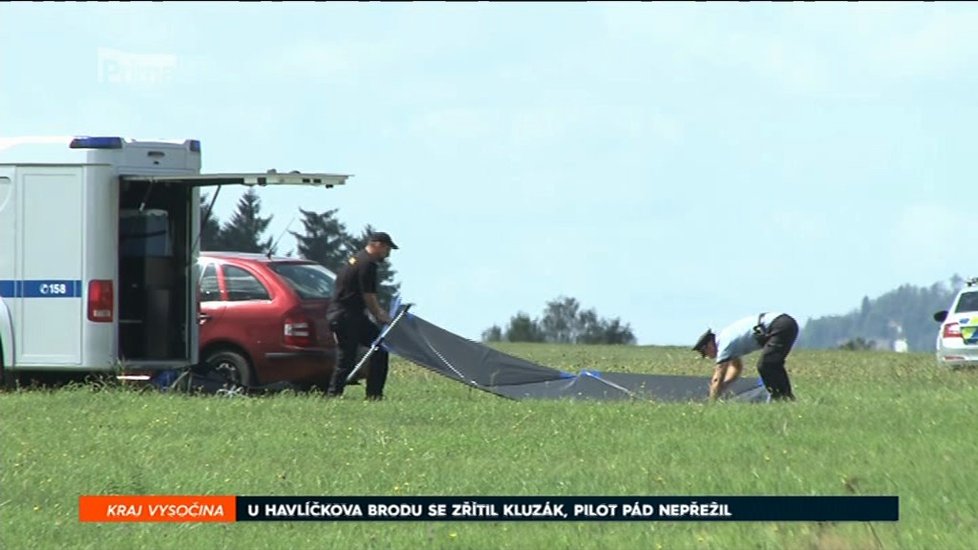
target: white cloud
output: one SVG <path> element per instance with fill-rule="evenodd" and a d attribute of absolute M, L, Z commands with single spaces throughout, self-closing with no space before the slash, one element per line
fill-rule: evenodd
<path fill-rule="evenodd" d="M 827 60 L 816 41 L 810 40 L 789 25 L 766 25 L 771 19 L 766 17 L 753 22 L 748 16 L 753 13 L 768 13 L 763 6 L 671 5 L 644 5 L 627 7 L 617 6 L 605 9 L 605 25 L 613 40 L 632 42 L 635 48 L 650 51 L 656 56 L 672 60 L 672 64 L 687 73 L 725 69 L 742 70 L 747 78 L 760 77 L 759 85 L 776 86 L 789 93 L 822 93 L 828 82 Z"/>
<path fill-rule="evenodd" d="M 526 158 L 527 153 L 540 148 L 582 146 L 597 139 L 605 139 L 629 141 L 653 141 L 677 142 L 683 138 L 683 127 L 676 118 L 641 105 L 594 105 L 575 101 L 540 105 L 514 106 L 507 109 L 457 108 L 440 108 L 421 113 L 408 120 L 405 130 L 411 139 L 436 147 L 457 149 L 464 142 L 470 144 L 475 142 L 492 144 L 490 148 L 502 153 L 518 151 L 517 157 Z M 483 145 L 483 154 L 492 154 Z"/>
<path fill-rule="evenodd" d="M 973 65 L 978 56 L 978 10 L 967 4 L 807 4 L 801 5 L 638 5 L 605 7 L 604 21 L 612 40 L 633 44 L 633 48 L 651 50 L 688 71 L 701 70 L 705 67 L 740 68 L 787 93 L 840 97 L 872 97 L 874 90 L 885 90 L 887 85 L 874 79 L 901 80 L 946 75 Z"/>
<path fill-rule="evenodd" d="M 864 59 L 866 64 L 879 67 L 885 76 L 904 78 L 943 75 L 967 67 L 973 67 L 978 54 L 978 42 L 974 39 L 978 31 L 978 12 L 967 6 L 968 11 L 952 10 L 940 4 L 940 8 L 914 21 L 914 25 L 905 32 L 881 34 L 878 30 L 867 37 L 872 38 Z"/>
<path fill-rule="evenodd" d="M 769 231 L 792 235 L 792 240 L 798 243 L 816 243 L 830 233 L 830 227 L 824 214 L 815 209 L 804 209 L 800 208 L 788 210 L 782 208 L 770 213 L 765 221 L 764 225 Z"/>
<path fill-rule="evenodd" d="M 976 220 L 972 204 L 964 201 L 954 206 L 933 202 L 912 204 L 903 208 L 896 220 L 890 251 L 894 267 L 914 273 L 947 273 L 971 269 L 975 269 L 974 258 L 967 253 L 970 239 L 969 228 L 974 226 Z"/>
<path fill-rule="evenodd" d="M 604 137 L 619 140 L 657 140 L 676 142 L 683 138 L 683 127 L 676 118 L 658 111 L 648 104 L 599 104 L 583 99 L 556 103 L 516 110 L 510 122 L 510 135 L 513 142 L 522 146 L 538 143 L 548 143 L 587 142 Z"/>
<path fill-rule="evenodd" d="M 424 112 L 409 120 L 408 132 L 412 138 L 436 144 L 447 144 L 460 140 L 469 140 L 490 138 L 499 133 L 498 116 L 483 110 L 467 108 L 447 108 Z"/>
<path fill-rule="evenodd" d="M 530 109 L 522 109 L 514 112 L 509 124 L 511 140 L 520 147 L 540 142 L 551 142 L 559 137 L 568 135 L 572 127 L 579 125 L 580 112 L 556 106 L 546 106 Z"/>
<path fill-rule="evenodd" d="M 179 17 L 170 12 L 175 6 L 168 6 L 161 4 L 113 4 L 74 6 L 79 12 L 76 18 L 97 20 L 98 24 L 91 28 L 99 30 L 92 34 L 98 36 L 98 45 L 106 47 L 122 47 L 142 53 L 150 53 L 165 44 L 175 44 L 183 26 Z M 63 8 L 73 8 L 70 4 Z"/>
<path fill-rule="evenodd" d="M 284 45 L 263 56 L 261 64 L 269 68 L 269 72 L 276 75 L 306 79 L 327 80 L 341 78 L 355 78 L 358 73 L 370 72 L 378 66 L 384 65 L 391 58 L 391 53 L 383 44 L 351 41 L 331 42 L 314 39 L 308 39 Z"/>

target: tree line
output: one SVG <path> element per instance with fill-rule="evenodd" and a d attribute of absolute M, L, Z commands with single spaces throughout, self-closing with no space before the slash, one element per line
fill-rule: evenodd
<path fill-rule="evenodd" d="M 273 215 L 262 216 L 261 200 L 254 188 L 248 188 L 240 198 L 230 219 L 222 222 L 209 210 L 210 202 L 206 193 L 202 193 L 200 198 L 201 226 L 200 247 L 201 251 L 223 251 L 279 255 L 277 238 L 266 234 Z M 300 207 L 299 212 L 302 223 L 301 231 L 287 230 L 296 239 L 296 248 L 280 255 L 287 257 L 296 256 L 319 263 L 336 274 L 348 258 L 366 246 L 369 235 L 376 229 L 368 223 L 359 233 L 350 233 L 346 225 L 337 218 L 338 208 L 321 211 L 307 210 Z M 387 307 L 400 288 L 400 283 L 394 281 L 396 272 L 391 266 L 389 258 L 378 265 L 378 298 L 383 307 Z"/>
<path fill-rule="evenodd" d="M 859 307 L 846 314 L 807 319 L 800 332 L 798 347 L 808 348 L 860 350 L 892 350 L 895 340 L 905 340 L 909 351 L 932 351 L 939 326 L 933 319 L 933 312 L 948 308 L 955 295 L 966 282 L 956 273 L 947 282 L 938 282 L 926 287 L 905 284 L 874 299 L 864 296 Z M 542 315 L 536 319 L 521 311 L 512 317 L 504 328 L 495 324 L 481 333 L 483 342 L 538 342 L 584 344 L 635 344 L 635 338 L 630 326 L 617 318 L 609 319 L 599 317 L 594 309 L 582 309 L 577 299 L 561 296 L 547 303 Z"/>
<path fill-rule="evenodd" d="M 280 254 L 278 248 L 278 237 L 266 234 L 273 215 L 263 215 L 260 196 L 250 187 L 241 196 L 230 218 L 222 222 L 209 210 L 210 200 L 206 193 L 201 193 L 201 251 L 228 251 L 271 255 L 296 256 L 317 262 L 336 274 L 351 255 L 365 246 L 368 238 L 375 228 L 368 224 L 359 233 L 351 233 L 337 215 L 338 209 L 319 211 L 298 208 L 302 226 L 300 231 L 287 230 L 296 240 L 296 249 Z M 588 344 L 634 344 L 636 339 L 630 326 L 617 318 L 609 319 L 599 317 L 594 309 L 583 309 L 576 299 L 561 296 L 547 303 L 543 315 L 537 320 L 522 312 L 511 318 L 505 329 L 495 325 L 483 333 L 483 340 L 487 342 L 542 342 Z M 378 266 L 378 298 L 386 308 L 400 288 L 389 258 Z"/>
<path fill-rule="evenodd" d="M 907 284 L 873 299 L 864 297 L 859 307 L 846 314 L 807 319 L 799 336 L 798 346 L 807 348 L 890 349 L 895 339 L 906 339 L 910 351 L 927 351 L 933 349 L 938 326 L 931 316 L 936 311 L 947 308 L 964 281 L 959 275 L 925 288 Z M 300 257 L 319 263 L 336 274 L 350 256 L 365 246 L 368 237 L 375 229 L 369 223 L 358 232 L 351 232 L 337 216 L 338 208 L 320 211 L 298 208 L 302 226 L 300 231 L 288 230 L 296 242 L 296 249 L 279 254 L 277 237 L 266 234 L 273 215 L 263 216 L 260 197 L 254 189 L 250 188 L 240 197 L 231 218 L 222 222 L 209 209 L 208 194 L 201 194 L 201 251 L 229 251 Z M 636 344 L 636 339 L 629 324 L 618 319 L 599 317 L 594 308 L 584 309 L 576 298 L 560 296 L 547 303 L 541 316 L 535 318 L 521 311 L 514 315 L 505 326 L 494 325 L 484 331 L 481 338 L 485 342 L 538 342 L 580 344 Z M 378 265 L 378 298 L 386 308 L 401 286 L 395 279 L 396 272 L 388 260 Z"/>
<path fill-rule="evenodd" d="M 505 329 L 495 324 L 484 331 L 481 338 L 485 342 L 538 342 L 580 344 L 636 344 L 636 339 L 629 324 L 623 322 L 618 318 L 610 319 L 599 317 L 593 308 L 583 310 L 577 299 L 571 297 L 559 296 L 546 304 L 543 314 L 540 318 L 532 318 L 524 312 L 519 312 L 511 318 Z"/>
<path fill-rule="evenodd" d="M 934 312 L 948 308 L 957 292 L 965 283 L 959 275 L 954 275 L 946 282 L 937 282 L 926 288 L 905 284 L 874 299 L 864 296 L 859 307 L 846 314 L 809 319 L 802 328 L 798 342 L 799 347 L 813 348 L 870 349 L 892 349 L 893 341 L 905 338 L 909 351 L 933 351 L 939 326 L 932 318 Z"/>

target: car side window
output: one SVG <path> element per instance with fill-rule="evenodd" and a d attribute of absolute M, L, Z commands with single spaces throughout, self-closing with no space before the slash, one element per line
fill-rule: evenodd
<path fill-rule="evenodd" d="M 243 269 L 229 265 L 224 265 L 224 277 L 229 301 L 269 300 L 270 298 L 268 291 L 264 286 L 254 275 Z"/>
<path fill-rule="evenodd" d="M 206 265 L 201 275 L 200 284 L 200 301 L 220 301 L 221 299 L 219 286 L 215 264 L 211 263 Z"/>

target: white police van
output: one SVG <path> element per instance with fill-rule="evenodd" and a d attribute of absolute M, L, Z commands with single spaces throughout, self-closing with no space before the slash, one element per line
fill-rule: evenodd
<path fill-rule="evenodd" d="M 115 372 L 152 371 L 183 367 L 198 363 L 197 257 L 199 250 L 200 208 L 199 190 L 201 186 L 294 184 L 330 187 L 345 184 L 349 175 L 296 173 L 244 173 L 202 174 L 200 141 L 144 141 L 112 137 L 69 137 L 65 138 L 0 138 L 0 373 L 8 384 L 18 375 L 34 371 Z"/>

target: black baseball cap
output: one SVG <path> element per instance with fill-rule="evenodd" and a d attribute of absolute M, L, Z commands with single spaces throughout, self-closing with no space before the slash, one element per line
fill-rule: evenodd
<path fill-rule="evenodd" d="M 393 249 L 397 249 L 399 248 L 392 240 L 389 234 L 385 232 L 375 232 L 370 235 L 369 240 L 371 242 L 379 242 L 383 244 L 389 245 Z"/>
<path fill-rule="evenodd" d="M 715 336 L 711 329 L 707 329 L 701 336 L 696 343 L 692 348 L 693 351 L 697 351 L 703 353 L 707 344 L 714 341 Z"/>

